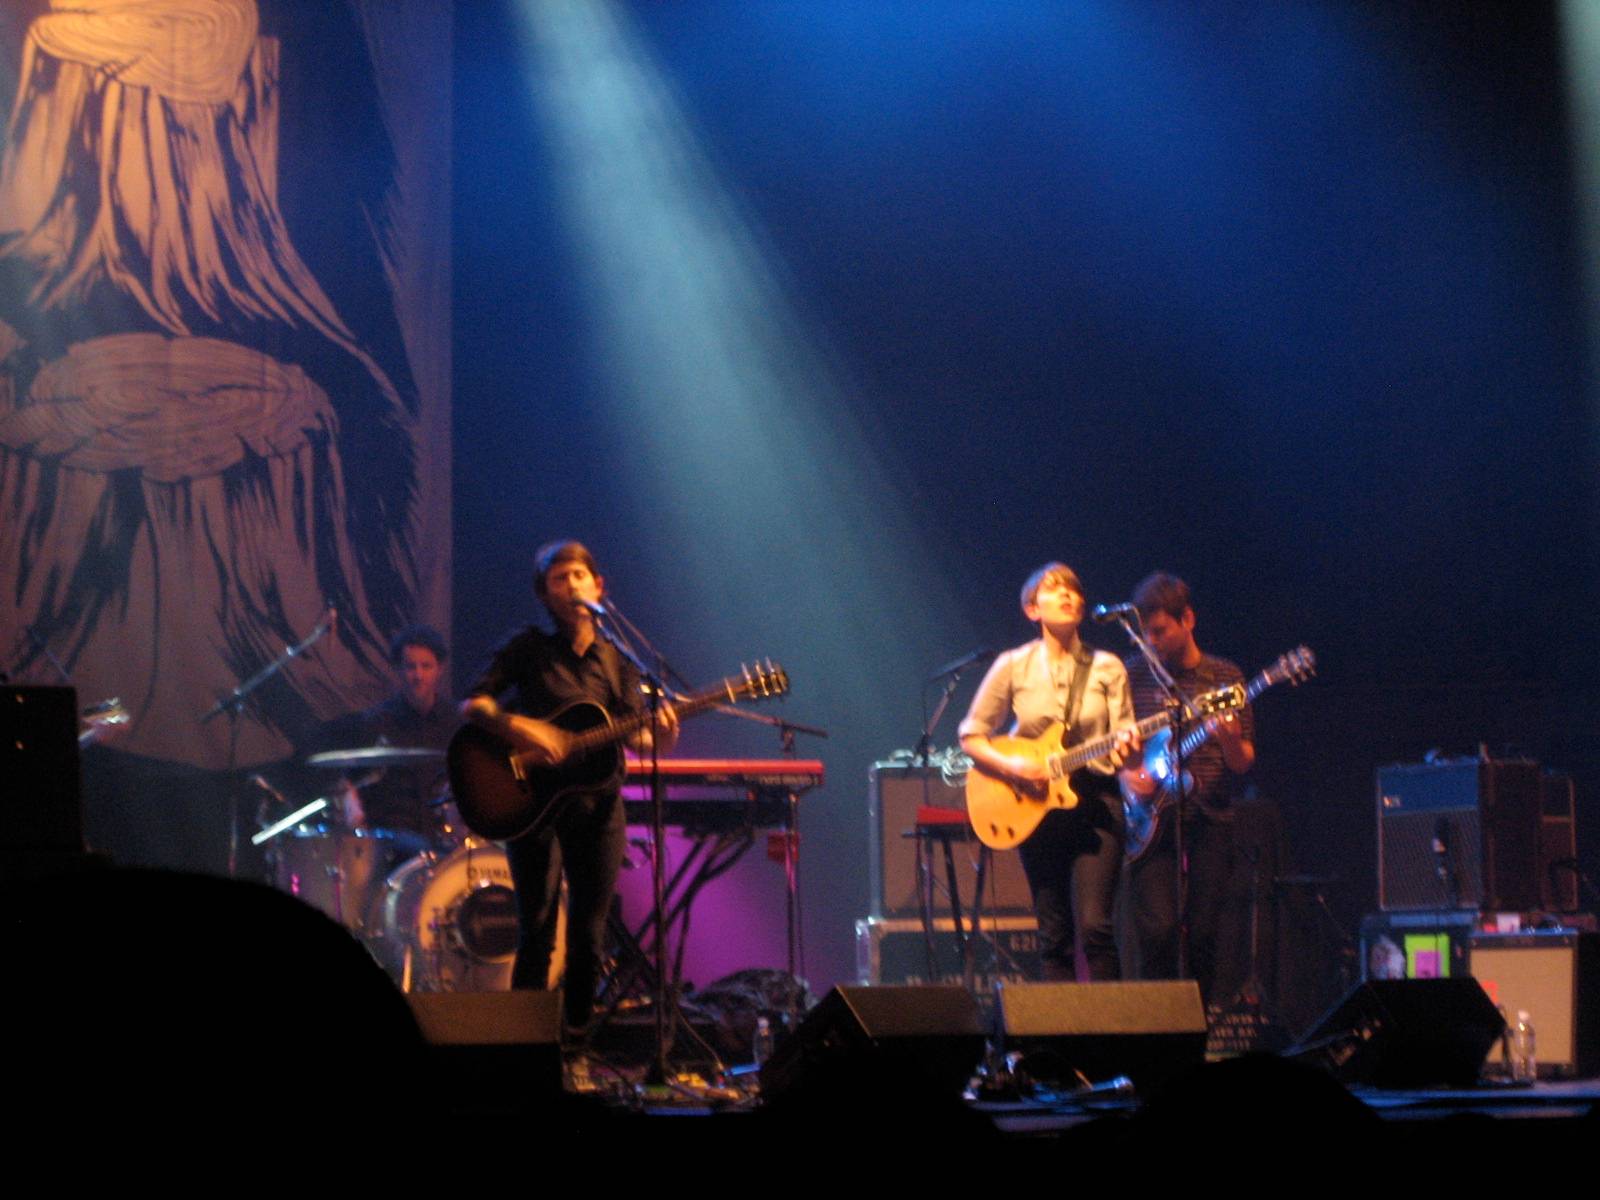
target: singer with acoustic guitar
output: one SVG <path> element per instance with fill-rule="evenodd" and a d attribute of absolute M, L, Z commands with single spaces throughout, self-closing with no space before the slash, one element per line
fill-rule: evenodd
<path fill-rule="evenodd" d="M 1023 615 L 1039 627 L 1039 638 L 1000 655 L 981 684 L 960 730 L 962 748 L 974 761 L 974 770 L 1014 788 L 1037 825 L 1018 846 L 1036 910 L 1044 979 L 1115 980 L 1121 975 L 1113 924 L 1114 895 L 1123 855 L 1122 812 L 1115 771 L 1138 744 L 1126 670 L 1115 655 L 1087 648 L 1078 636 L 1086 605 L 1079 577 L 1066 565 L 1052 561 L 1031 574 L 1020 591 Z M 1104 756 L 1072 774 L 1069 807 L 1029 803 L 1052 788 L 1047 754 L 1028 752 L 1025 739 L 1063 740 L 1068 746 L 1118 732 Z M 1081 948 L 1083 969 L 1075 961 Z M 1058 739 L 1055 726 L 1066 726 Z"/>
<path fill-rule="evenodd" d="M 591 551 L 575 540 L 549 542 L 535 553 L 534 591 L 550 617 L 552 628 L 529 627 L 514 636 L 498 650 L 460 708 L 462 717 L 541 767 L 561 768 L 569 754 L 562 731 L 542 719 L 577 706 L 617 722 L 640 717 L 645 707 L 638 673 L 609 642 L 597 636 L 593 613 L 604 597 L 604 582 Z M 556 929 L 560 881 L 564 872 L 568 883 L 567 963 L 564 990 L 564 1020 L 570 1037 L 582 1039 L 591 1016 L 605 930 L 626 846 L 625 817 L 617 781 L 621 774 L 602 763 L 592 788 L 580 786 L 561 799 L 532 831 L 507 841 L 506 848 L 516 893 L 520 930 L 512 987 L 540 988 L 547 977 Z M 648 719 L 626 741 L 635 751 L 648 752 L 653 739 L 667 753 L 678 739 L 676 710 L 665 704 L 651 726 Z"/>

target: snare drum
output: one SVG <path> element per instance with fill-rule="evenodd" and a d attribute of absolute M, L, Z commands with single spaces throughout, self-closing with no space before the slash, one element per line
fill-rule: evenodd
<path fill-rule="evenodd" d="M 273 839 L 273 876 L 276 887 L 307 902 L 355 933 L 362 932 L 374 891 L 384 878 L 393 849 L 394 833 L 383 829 L 348 830 L 325 824 L 305 823 Z"/>
<path fill-rule="evenodd" d="M 497 845 L 469 836 L 461 847 L 442 857 L 428 852 L 403 864 L 389 876 L 375 901 L 368 924 L 370 946 L 404 991 L 493 991 L 509 989 L 518 936 L 518 922 L 513 884 L 505 852 Z M 548 983 L 554 989 L 563 975 L 565 956 L 565 906 L 563 897 Z"/>

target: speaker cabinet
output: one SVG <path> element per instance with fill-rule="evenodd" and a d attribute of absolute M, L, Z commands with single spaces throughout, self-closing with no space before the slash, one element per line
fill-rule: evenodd
<path fill-rule="evenodd" d="M 1007 1051 L 1022 1051 L 1029 1073 L 1036 1078 L 1076 1084 L 1079 1075 L 1096 1083 L 1126 1074 L 1142 1092 L 1158 1086 L 1169 1077 L 1203 1061 L 1207 1032 L 1205 1014 L 1197 984 L 1192 981 L 1009 983 L 999 991 Z"/>
<path fill-rule="evenodd" d="M 1542 909 L 1549 912 L 1576 912 L 1579 906 L 1575 817 L 1575 789 L 1571 775 L 1547 772 L 1541 777 L 1541 808 L 1539 854 L 1539 883 Z"/>
<path fill-rule="evenodd" d="M 1541 792 L 1540 769 L 1536 762 L 1475 760 L 1389 766 L 1377 770 L 1377 805 L 1379 864 L 1379 907 L 1385 911 L 1464 909 L 1527 911 L 1540 907 L 1539 862 Z"/>
<path fill-rule="evenodd" d="M 879 1092 L 903 1092 L 958 1099 L 981 1057 L 985 1031 L 975 999 L 962 986 L 838 986 L 828 993 L 762 1067 L 760 1077 L 763 1098 L 769 1102 L 786 1098 L 818 1103 L 863 1087 Z"/>
<path fill-rule="evenodd" d="M 1468 978 L 1432 979 L 1370 980 L 1354 987 L 1321 1021 L 1290 1055 L 1326 1068 L 1344 1083 L 1383 1087 L 1470 1086 L 1476 1083 L 1484 1060 L 1505 1025 L 1478 981 Z"/>
<path fill-rule="evenodd" d="M 874 764 L 869 772 L 871 916 L 884 917 L 920 917 L 916 873 L 916 838 L 904 836 L 915 827 L 918 807 L 925 805 L 966 811 L 965 790 L 945 783 L 939 770 L 886 762 Z M 1032 912 L 1031 895 L 1018 853 L 1014 851 L 993 852 L 982 904 L 985 915 L 1026 915 Z M 975 885 L 976 842 L 955 847 L 957 878 L 964 911 L 970 911 Z M 935 852 L 934 869 L 941 894 L 946 882 L 942 851 Z M 949 914 L 948 902 L 937 907 L 936 916 Z"/>
<path fill-rule="evenodd" d="M 1519 1010 L 1529 1012 L 1535 1031 L 1536 1057 L 1540 1075 L 1553 1078 L 1592 1077 L 1600 1073 L 1600 933 L 1552 933 L 1478 934 L 1469 939 L 1469 970 L 1491 999 L 1514 1021 Z"/>

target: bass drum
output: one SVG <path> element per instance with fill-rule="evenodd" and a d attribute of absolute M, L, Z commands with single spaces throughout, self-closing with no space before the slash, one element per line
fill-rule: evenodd
<path fill-rule="evenodd" d="M 443 856 L 427 852 L 403 864 L 390 875 L 375 902 L 368 939 L 379 960 L 405 991 L 497 991 L 509 989 L 518 933 L 518 921 L 511 874 L 504 850 L 492 843 L 468 837 L 461 847 Z M 548 986 L 557 987 L 564 971 L 566 927 L 564 888 Z"/>

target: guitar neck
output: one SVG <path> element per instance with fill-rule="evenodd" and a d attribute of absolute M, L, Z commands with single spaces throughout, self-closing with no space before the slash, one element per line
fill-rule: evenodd
<path fill-rule="evenodd" d="M 1111 750 L 1125 730 L 1116 730 L 1048 757 L 1047 764 L 1052 775 L 1057 777 L 1071 773 L 1104 756 Z M 1146 718 L 1135 725 L 1139 737 L 1143 739 L 1170 723 L 1169 715 L 1164 712 Z"/>
<path fill-rule="evenodd" d="M 1187 758 L 1200 748 L 1211 736 L 1211 731 L 1205 723 L 1200 723 L 1179 741 L 1179 751 L 1182 757 Z M 1275 681 L 1268 672 L 1264 671 L 1253 678 L 1245 690 L 1245 703 L 1251 703 L 1263 692 L 1273 685 Z"/>
<path fill-rule="evenodd" d="M 652 715 L 648 707 L 643 711 L 575 735 L 572 740 L 572 754 L 581 755 L 627 739 L 650 724 Z M 724 680 L 721 684 L 672 703 L 680 720 L 692 717 L 718 703 L 737 703 L 738 695 L 732 680 Z"/>

